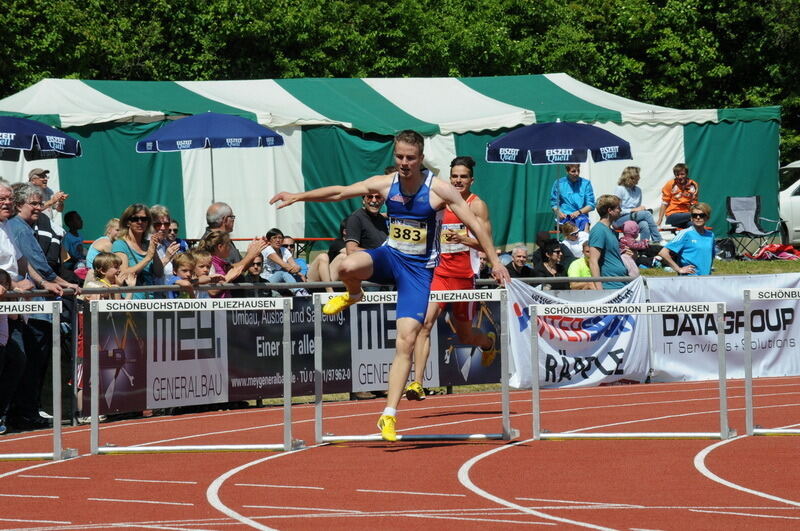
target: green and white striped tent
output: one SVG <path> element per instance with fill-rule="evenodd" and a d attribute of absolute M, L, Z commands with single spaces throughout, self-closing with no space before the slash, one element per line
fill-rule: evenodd
<path fill-rule="evenodd" d="M 533 242 L 537 231 L 552 226 L 548 199 L 552 181 L 563 173 L 562 166 L 521 166 L 484 163 L 485 144 L 516 126 L 556 120 L 591 122 L 630 141 L 635 160 L 583 165 L 582 175 L 592 180 L 596 194 L 613 193 L 621 170 L 630 163 L 642 167 L 642 187 L 646 205 L 657 209 L 660 189 L 676 162 L 686 162 L 701 186 L 700 198 L 715 207 L 711 223 L 726 232 L 724 204 L 726 195 L 762 195 L 763 216 L 777 216 L 779 108 L 679 110 L 637 102 L 598 90 L 563 74 L 483 78 L 303 79 L 173 82 L 148 82 L 47 79 L 0 101 L 0 112 L 38 119 L 60 128 L 81 139 L 84 156 L 74 160 L 0 163 L 0 175 L 13 182 L 25 179 L 32 166 L 51 169 L 51 187 L 71 193 L 67 208 L 80 211 L 85 221 L 85 237 L 98 236 L 106 220 L 119 215 L 130 203 L 165 204 L 182 223 L 187 237 L 199 237 L 205 226 L 205 210 L 212 200 L 209 151 L 200 150 L 178 153 L 136 154 L 135 143 L 169 119 L 210 111 L 247 116 L 285 135 L 285 147 L 214 150 L 216 200 L 230 203 L 238 217 L 234 237 L 251 237 L 277 225 L 288 235 L 312 237 L 335 236 L 341 219 L 358 207 L 359 201 L 297 205 L 277 211 L 266 202 L 278 190 L 298 191 L 333 184 L 347 184 L 378 173 L 392 163 L 391 136 L 400 130 L 414 129 L 426 136 L 425 163 L 442 177 L 447 175 L 450 160 L 457 155 L 470 155 L 477 160 L 475 190 L 489 205 L 496 243 Z"/>

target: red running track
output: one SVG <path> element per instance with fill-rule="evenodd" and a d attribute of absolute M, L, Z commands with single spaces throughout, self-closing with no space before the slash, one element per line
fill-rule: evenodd
<path fill-rule="evenodd" d="M 293 435 L 306 440 L 308 448 L 292 452 L 187 453 L 87 456 L 89 433 L 87 428 L 66 428 L 63 446 L 77 448 L 82 456 L 61 462 L 0 461 L 0 529 L 167 529 L 171 530 L 306 529 L 503 529 L 532 526 L 545 529 L 797 529 L 800 525 L 800 437 L 737 437 L 726 440 L 601 440 L 531 441 L 530 392 L 514 391 L 512 397 L 512 423 L 523 435 L 515 441 L 313 444 L 313 406 L 294 407 Z M 542 426 L 554 432 L 718 431 L 718 396 L 714 381 L 544 391 L 542 395 Z M 282 441 L 281 408 L 264 408 L 120 422 L 102 425 L 101 442 L 128 445 L 274 443 Z M 500 396 L 494 392 L 430 397 L 422 403 L 403 403 L 398 426 L 400 433 L 500 432 Z M 756 422 L 766 427 L 800 426 L 800 378 L 759 379 L 755 385 Z M 338 434 L 373 434 L 382 402 L 336 402 L 325 406 L 325 430 Z M 0 437 L 0 453 L 50 451 L 48 431 Z M 729 381 L 730 427 L 744 432 L 743 382 Z"/>

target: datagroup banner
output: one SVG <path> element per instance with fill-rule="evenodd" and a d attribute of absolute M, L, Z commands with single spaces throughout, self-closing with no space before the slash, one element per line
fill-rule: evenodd
<path fill-rule="evenodd" d="M 207 300 L 177 300 L 122 301 L 99 313 L 100 412 L 104 414 L 278 397 L 283 393 L 283 310 L 274 308 L 277 298 L 242 304 L 245 299 L 225 299 L 227 305 L 213 306 Z M 388 375 L 396 346 L 395 303 L 381 301 L 379 292 L 373 294 L 376 302 L 359 304 L 340 314 L 322 317 L 323 379 L 325 393 L 387 389 Z M 490 358 L 483 355 L 480 348 L 458 343 L 449 311 L 445 311 L 431 334 L 431 354 L 425 372 L 425 386 L 497 383 L 500 377 L 500 352 Z M 291 314 L 292 395 L 312 395 L 314 391 L 314 345 L 313 309 L 310 297 L 293 298 Z M 473 327 L 499 335 L 499 302 L 477 300 L 473 302 Z M 87 339 L 84 343 L 83 375 L 86 382 L 90 373 L 90 343 Z M 89 314 L 85 318 L 84 338 L 91 338 Z M 89 392 L 84 395 L 84 412 L 89 410 Z"/>
<path fill-rule="evenodd" d="M 508 285 L 508 302 L 510 319 L 513 324 L 510 328 L 511 353 L 513 368 L 510 383 L 514 388 L 531 388 L 531 326 L 538 327 L 538 335 L 540 387 L 577 387 L 594 386 L 622 381 L 631 382 L 643 382 L 648 375 L 647 315 L 585 315 L 579 316 L 555 315 L 539 315 L 533 324 L 528 307 L 535 304 L 574 304 L 574 302 L 559 298 L 512 278 Z M 589 306 L 593 304 L 616 304 L 639 303 L 644 301 L 644 288 L 640 277 L 625 287 L 609 295 L 590 301 L 582 301 Z"/>
<path fill-rule="evenodd" d="M 744 332 L 746 319 L 750 320 L 752 333 L 753 377 L 800 375 L 800 319 L 797 300 L 785 299 L 752 301 L 750 315 L 744 315 L 743 289 L 791 289 L 800 287 L 800 274 L 782 274 L 778 275 L 681 277 L 647 278 L 652 302 L 699 301 L 717 301 L 727 303 L 724 318 L 726 346 L 727 378 L 744 378 Z M 658 381 L 708 380 L 718 378 L 717 357 L 717 326 L 713 315 L 685 313 L 652 316 L 653 334 L 653 378 Z"/>

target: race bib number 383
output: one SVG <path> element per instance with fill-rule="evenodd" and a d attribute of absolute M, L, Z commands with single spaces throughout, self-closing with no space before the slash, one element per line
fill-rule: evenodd
<path fill-rule="evenodd" d="M 427 224 L 419 221 L 391 218 L 389 226 L 389 232 L 388 245 L 405 254 L 418 255 L 424 255 L 427 247 Z"/>

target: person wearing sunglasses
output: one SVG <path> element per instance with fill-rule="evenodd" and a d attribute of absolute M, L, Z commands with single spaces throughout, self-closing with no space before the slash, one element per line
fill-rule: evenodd
<path fill-rule="evenodd" d="M 136 286 L 155 285 L 163 276 L 163 263 L 157 252 L 157 248 L 164 238 L 163 232 L 156 232 L 147 238 L 151 224 L 151 218 L 150 209 L 144 204 L 135 203 L 126 208 L 120 217 L 120 229 L 118 237 L 112 244 L 112 251 L 122 260 L 121 273 L 122 277 L 136 275 Z M 154 298 L 153 293 L 139 292 L 133 294 L 133 299 L 145 299 Z"/>
<path fill-rule="evenodd" d="M 157 248 L 157 252 L 162 262 L 164 274 L 164 279 L 171 277 L 174 273 L 174 269 L 172 261 L 177 254 L 188 251 L 188 243 L 178 240 L 170 231 L 172 221 L 168 208 L 162 205 L 153 205 L 150 209 L 151 222 L 154 233 L 160 233 L 162 240 Z M 163 279 L 158 282 L 163 284 Z"/>
<path fill-rule="evenodd" d="M 345 223 L 346 236 L 345 238 L 347 253 L 349 255 L 355 252 L 379 247 L 386 241 L 389 231 L 387 219 L 380 213 L 386 199 L 379 193 L 369 193 L 362 196 L 362 206 L 348 217 Z"/>
<path fill-rule="evenodd" d="M 563 252 L 560 242 L 554 239 L 549 239 L 542 245 L 542 253 L 544 260 L 533 268 L 533 276 L 545 279 L 555 277 L 566 277 L 567 273 L 562 263 Z M 546 282 L 542 284 L 542 289 L 561 290 L 569 289 L 569 282 L 560 283 Z"/>
<path fill-rule="evenodd" d="M 678 232 L 675 237 L 662 248 L 659 254 L 664 263 L 680 275 L 710 275 L 714 258 L 715 236 L 712 231 L 708 230 L 705 225 L 711 213 L 711 208 L 707 203 L 700 202 L 691 206 L 690 213 L 691 227 Z"/>

